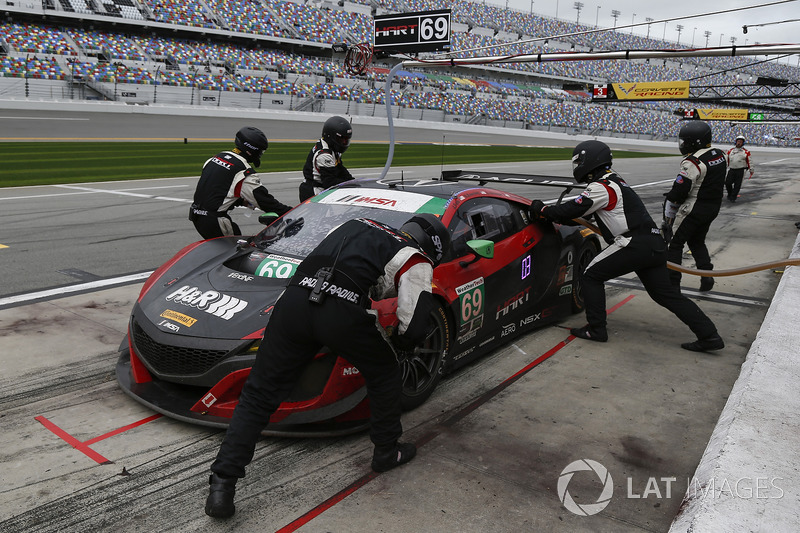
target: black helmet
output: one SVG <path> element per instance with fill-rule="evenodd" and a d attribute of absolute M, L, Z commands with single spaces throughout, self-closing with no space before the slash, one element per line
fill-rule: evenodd
<path fill-rule="evenodd" d="M 577 182 L 582 183 L 588 182 L 594 171 L 600 168 L 605 169 L 611 166 L 613 158 L 612 152 L 608 145 L 600 141 L 594 140 L 590 140 L 579 143 L 574 149 L 572 158 L 573 175 Z"/>
<path fill-rule="evenodd" d="M 423 251 L 433 262 L 435 266 L 439 264 L 442 258 L 449 248 L 450 244 L 450 235 L 447 229 L 435 215 L 426 213 L 416 215 L 404 224 L 400 229 L 414 239 Z"/>
<path fill-rule="evenodd" d="M 322 138 L 334 151 L 343 153 L 349 146 L 352 135 L 352 127 L 349 121 L 343 117 L 339 116 L 335 116 L 330 118 L 324 123 L 322 131 Z"/>
<path fill-rule="evenodd" d="M 710 146 L 712 139 L 712 132 L 710 127 L 706 122 L 695 120 L 686 122 L 680 129 L 679 134 L 679 149 L 682 155 L 687 155 L 696 152 L 702 148 Z"/>
<path fill-rule="evenodd" d="M 264 133 L 259 129 L 254 127 L 243 127 L 237 133 L 235 137 L 235 145 L 242 153 L 248 161 L 254 164 L 254 166 L 259 167 L 262 153 L 268 148 L 268 140 Z"/>

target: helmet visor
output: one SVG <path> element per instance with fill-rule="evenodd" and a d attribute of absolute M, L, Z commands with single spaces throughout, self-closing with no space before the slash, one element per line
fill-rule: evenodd
<path fill-rule="evenodd" d="M 575 175 L 576 170 L 583 165 L 585 160 L 585 156 L 586 152 L 582 150 L 582 151 L 578 153 L 573 155 L 572 160 L 572 165 L 573 175 Z"/>

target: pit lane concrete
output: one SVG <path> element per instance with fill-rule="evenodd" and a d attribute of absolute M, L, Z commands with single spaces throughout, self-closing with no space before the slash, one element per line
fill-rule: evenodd
<path fill-rule="evenodd" d="M 727 348 L 714 355 L 685 352 L 677 345 L 691 336 L 687 329 L 638 290 L 614 284 L 608 288 L 611 340 L 605 345 L 570 340 L 567 330 L 556 326 L 528 335 L 443 382 L 429 403 L 403 417 L 407 438 L 421 443 L 419 457 L 404 467 L 373 478 L 369 473 L 370 445 L 365 435 L 323 440 L 262 440 L 247 478 L 240 484 L 237 515 L 230 523 L 243 530 L 274 531 L 293 523 L 302 531 L 666 531 L 681 508 L 683 498 L 767 310 L 762 300 L 770 301 L 781 274 L 766 272 L 719 280 L 714 292 L 699 302 L 725 336 Z M 228 530 L 202 515 L 207 470 L 222 434 L 153 415 L 120 392 L 113 379 L 113 363 L 139 284 L 0 309 L 0 346 L 4 371 L 1 379 L 3 486 L 0 490 L 0 524 L 4 531 L 153 530 Z M 719 268 L 786 256 L 796 236 L 798 186 L 783 179 L 783 167 L 759 186 L 744 189 L 742 203 L 726 206 L 709 241 Z M 783 499 L 737 498 L 739 510 L 747 514 L 752 503 L 762 506 L 756 530 L 791 531 L 797 522 L 775 505 L 792 505 L 797 502 L 796 444 L 790 392 L 784 392 L 777 406 L 788 426 L 770 435 L 753 453 L 764 467 L 744 459 L 738 471 L 720 471 L 720 476 L 761 473 L 782 479 Z M 605 466 L 613 481 L 613 497 L 599 514 L 580 517 L 565 509 L 558 496 L 557 481 L 568 463 L 589 458 Z M 592 472 L 577 472 L 568 486 L 569 493 L 579 504 L 594 503 L 603 488 Z M 505 387 L 508 379 L 554 348 L 554 354 Z M 798 390 L 784 370 L 769 379 L 788 378 L 783 391 Z M 790 291 L 781 301 L 796 299 L 794 283 L 781 289 Z M 762 449 L 781 448 L 768 463 Z M 759 432 L 760 423 L 745 419 L 746 427 Z M 581 325 L 580 316 L 561 325 Z M 789 310 L 776 309 L 769 314 L 780 317 Z M 719 530 L 737 530 L 737 521 Z M 730 304 L 736 298 L 753 303 Z"/>
<path fill-rule="evenodd" d="M 219 525 L 202 515 L 207 471 L 222 434 L 158 417 L 121 394 L 113 379 L 113 363 L 139 283 L 0 309 L 0 331 L 3 485 L 0 489 L 0 524 L 4 531 L 165 530 L 277 530 L 293 523 L 302 531 L 641 531 L 666 531 L 677 514 L 695 526 L 730 531 L 748 523 L 734 513 L 723 523 L 712 505 L 724 499 L 700 500 L 700 512 L 682 499 L 693 476 L 705 480 L 708 470 L 697 470 L 710 458 L 716 466 L 734 445 L 728 437 L 721 452 L 707 446 L 752 343 L 773 342 L 758 331 L 781 274 L 766 272 L 719 280 L 714 292 L 698 302 L 719 326 L 728 347 L 714 355 L 687 353 L 678 347 L 691 333 L 636 288 L 633 276 L 608 287 L 609 306 L 619 306 L 611 316 L 611 341 L 605 345 L 569 340 L 568 331 L 554 326 L 525 337 L 443 382 L 429 403 L 403 417 L 408 438 L 421 444 L 419 457 L 405 467 L 373 478 L 368 472 L 371 447 L 365 434 L 332 440 L 262 440 L 248 477 L 240 484 L 237 515 L 230 524 Z M 2 205 L 2 245 L 17 235 L 2 264 L 3 295 L 50 287 L 79 276 L 100 278 L 153 268 L 194 237 L 184 218 L 184 206 L 149 199 L 132 208 L 122 201 L 91 212 L 101 218 L 89 220 L 93 247 L 71 256 L 67 244 L 57 252 L 71 260 L 18 262 L 28 255 L 52 260 L 52 245 L 69 240 L 86 208 L 58 197 L 56 214 L 38 197 L 30 209 L 16 200 Z M 786 256 L 796 235 L 798 185 L 788 180 L 797 164 L 776 151 L 759 160 L 759 181 L 745 182 L 742 201 L 724 207 L 709 240 L 716 265 L 721 269 Z M 768 383 L 781 379 L 781 420 L 754 450 L 747 450 L 736 469 L 713 471 L 723 478 L 768 473 L 784 491 L 783 499 L 735 497 L 726 510 L 761 519 L 752 530 L 791 531 L 797 522 L 790 510 L 797 500 L 796 418 L 790 400 L 798 388 L 786 369 L 769 373 Z M 583 458 L 600 462 L 612 477 L 614 490 L 608 505 L 596 515 L 580 517 L 565 509 L 559 497 L 557 483 L 566 465 Z M 594 504 L 603 487 L 593 472 L 577 472 L 568 486 L 569 495 L 579 504 Z M 617 167 L 627 178 L 650 172 L 667 178 L 675 173 L 676 159 L 634 163 L 619 159 Z M 283 202 L 295 202 L 297 181 L 284 174 L 267 183 Z M 733 416 L 753 432 L 766 431 L 770 412 L 754 421 L 739 412 Z M 664 187 L 638 190 L 654 214 Z M 505 387 L 507 380 L 559 346 L 558 351 Z M 568 163 L 537 164 L 556 174 L 568 173 Z M 795 307 L 785 305 L 770 315 L 796 317 Z M 791 330 L 788 348 L 776 345 L 784 360 L 796 344 Z M 192 187 L 184 182 L 176 197 L 188 200 Z M 746 379 L 747 401 L 736 401 L 742 408 L 754 402 Z M 580 325 L 583 317 L 574 317 L 561 325 Z M 797 297 L 789 284 L 784 302 Z M 152 196 L 165 195 L 146 182 Z"/>

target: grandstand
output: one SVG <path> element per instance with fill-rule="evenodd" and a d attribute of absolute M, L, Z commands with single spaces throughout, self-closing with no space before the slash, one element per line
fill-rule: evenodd
<path fill-rule="evenodd" d="M 207 105 L 385 116 L 384 84 L 393 59 L 381 59 L 362 77 L 346 73 L 341 58 L 332 53 L 330 44 L 368 42 L 373 14 L 452 8 L 454 57 L 537 52 L 676 48 L 678 44 L 615 31 L 522 43 L 517 41 L 585 31 L 591 27 L 482 2 L 427 0 L 307 0 L 244 0 L 234 3 L 217 0 L 70 0 L 4 1 L 7 17 L 0 24 L 0 98 L 111 100 L 130 104 Z M 392 86 L 392 100 L 403 118 L 663 140 L 677 135 L 676 103 L 591 103 L 590 86 L 617 81 L 657 81 L 692 80 L 701 85 L 752 85 L 759 77 L 800 82 L 800 69 L 781 63 L 737 56 L 733 58 L 684 58 L 680 60 L 578 61 L 503 64 L 400 71 Z M 788 125 L 732 124 L 730 128 L 715 128 L 724 143 L 740 132 L 757 144 L 800 146 L 796 127 Z M 800 105 L 796 98 L 775 105 L 790 110 Z M 459 52 L 480 47 L 481 51 Z"/>

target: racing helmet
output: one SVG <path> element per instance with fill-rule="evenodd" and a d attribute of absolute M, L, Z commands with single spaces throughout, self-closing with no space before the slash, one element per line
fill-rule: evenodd
<path fill-rule="evenodd" d="M 442 258 L 449 248 L 450 244 L 450 234 L 448 230 L 435 215 L 428 213 L 422 213 L 414 216 L 401 227 L 400 230 L 410 236 L 419 245 L 421 249 L 433 262 L 435 267 L 440 263 Z"/>
<path fill-rule="evenodd" d="M 589 140 L 580 143 L 574 148 L 572 157 L 573 175 L 578 183 L 587 183 L 591 177 L 594 171 L 601 168 L 605 169 L 611 166 L 613 159 L 613 155 L 611 150 L 608 145 L 600 141 L 594 140 Z"/>
<path fill-rule="evenodd" d="M 742 141 L 742 145 L 743 147 L 746 141 L 745 137 L 742 135 L 740 135 L 735 138 L 735 143 L 739 141 L 740 140 Z"/>
<path fill-rule="evenodd" d="M 262 154 L 268 147 L 268 140 L 264 133 L 259 129 L 254 127 L 243 127 L 237 133 L 235 137 L 235 145 L 245 157 L 247 161 L 253 163 L 255 167 L 259 167 Z"/>
<path fill-rule="evenodd" d="M 323 126 L 322 133 L 322 139 L 335 151 L 341 153 L 345 152 L 349 146 L 353 131 L 350 122 L 342 116 L 335 116 L 326 120 Z"/>
<path fill-rule="evenodd" d="M 679 149 L 682 155 L 687 155 L 693 153 L 702 148 L 709 147 L 712 140 L 712 132 L 710 126 L 705 122 L 697 120 L 692 120 L 684 124 L 679 131 Z"/>

